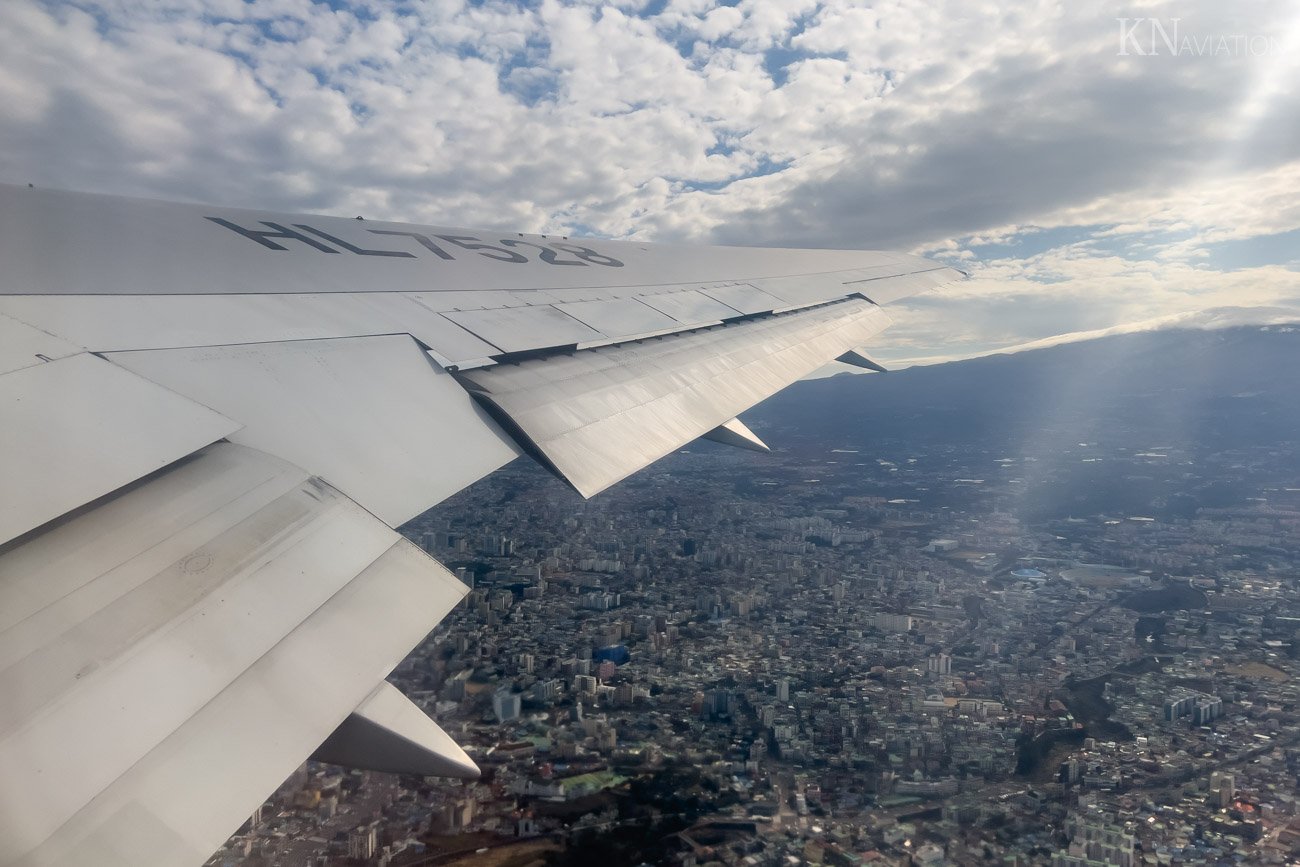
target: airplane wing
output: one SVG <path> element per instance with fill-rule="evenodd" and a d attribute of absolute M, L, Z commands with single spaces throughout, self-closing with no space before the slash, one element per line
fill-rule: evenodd
<path fill-rule="evenodd" d="M 860 348 L 889 323 L 883 304 L 963 276 L 934 262 L 898 253 L 672 246 L 504 233 L 208 207 L 0 186 L 0 864 L 201 863 L 309 755 L 358 767 L 446 776 L 474 776 L 478 769 L 457 745 L 384 678 L 466 593 L 464 585 L 392 529 L 525 452 L 588 497 L 700 436 L 762 448 L 736 415 L 835 357 L 872 367 Z"/>

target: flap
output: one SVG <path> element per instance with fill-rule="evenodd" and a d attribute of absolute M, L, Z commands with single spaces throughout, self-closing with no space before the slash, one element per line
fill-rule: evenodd
<path fill-rule="evenodd" d="M 858 298 L 806 310 L 732 323 L 703 330 L 468 371 L 457 374 L 540 458 L 586 497 L 592 495 L 711 430 L 885 328 L 890 319 L 877 306 Z"/>
<path fill-rule="evenodd" d="M 15 578 L 0 584 L 0 768 L 0 862 L 119 865 L 201 863 L 277 785 L 357 707 L 383 678 L 468 591 L 449 572 L 336 490 L 286 463 L 241 446 L 220 444 L 10 549 L 0 559 L 0 573 Z M 192 790 L 201 781 L 202 797 L 177 797 Z"/>
<path fill-rule="evenodd" d="M 0 377 L 0 489 L 0 544 L 14 538 L 239 430 L 239 423 L 93 355 L 83 353 L 13 371 Z"/>
<path fill-rule="evenodd" d="M 117 353 L 110 354 L 109 359 L 239 421 L 244 428 L 231 439 L 285 459 L 325 479 L 393 527 L 399 525 L 520 455 L 519 450 L 447 372 L 432 363 L 409 336 L 385 336 Z"/>

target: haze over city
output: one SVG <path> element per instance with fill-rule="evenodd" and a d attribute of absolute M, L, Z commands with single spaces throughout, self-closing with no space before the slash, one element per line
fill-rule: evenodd
<path fill-rule="evenodd" d="M 762 456 L 700 442 L 588 502 L 525 462 L 465 490 L 403 529 L 474 588 L 463 604 L 392 676 L 428 707 L 486 771 L 480 783 L 458 787 L 304 766 L 210 864 L 298 863 L 309 855 L 390 857 L 392 863 L 630 864 L 1119 865 L 1291 863 L 1300 849 L 1300 591 L 1295 574 L 1300 553 L 1300 387 L 1288 372 L 1300 354 L 1296 327 L 1257 326 L 1123 335 L 986 359 L 797 384 L 745 416 L 776 452 Z"/>

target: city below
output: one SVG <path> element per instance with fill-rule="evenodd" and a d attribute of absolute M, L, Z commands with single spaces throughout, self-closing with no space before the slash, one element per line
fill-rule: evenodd
<path fill-rule="evenodd" d="M 801 383 L 753 412 L 753 429 L 776 449 L 770 456 L 696 443 L 587 502 L 530 462 L 517 462 L 412 521 L 402 531 L 469 585 L 469 596 L 389 677 L 460 743 L 484 771 L 476 782 L 389 776 L 308 762 L 209 861 L 215 865 L 705 865 L 1141 865 L 1295 863 L 1300 859 L 1300 471 L 1293 414 L 1296 334 L 1290 329 L 1129 337 L 926 369 Z M 1084 356 L 1109 359 L 1165 351 L 1165 366 L 1079 366 Z M 1232 371 L 1194 381 L 1218 355 L 1244 360 Z"/>

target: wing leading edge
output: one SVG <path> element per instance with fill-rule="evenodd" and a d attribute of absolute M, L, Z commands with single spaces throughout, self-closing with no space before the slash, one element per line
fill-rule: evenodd
<path fill-rule="evenodd" d="M 464 586 L 391 529 L 526 451 L 588 497 L 699 436 L 764 449 L 736 415 L 829 360 L 866 358 L 860 347 L 890 322 L 881 304 L 963 276 L 919 257 L 879 252 L 667 247 L 224 209 L 0 186 L 0 445 L 0 854 L 0 864 L 199 862 L 306 756 L 388 771 L 453 775 L 475 774 L 471 759 L 384 678 L 466 593 Z"/>

